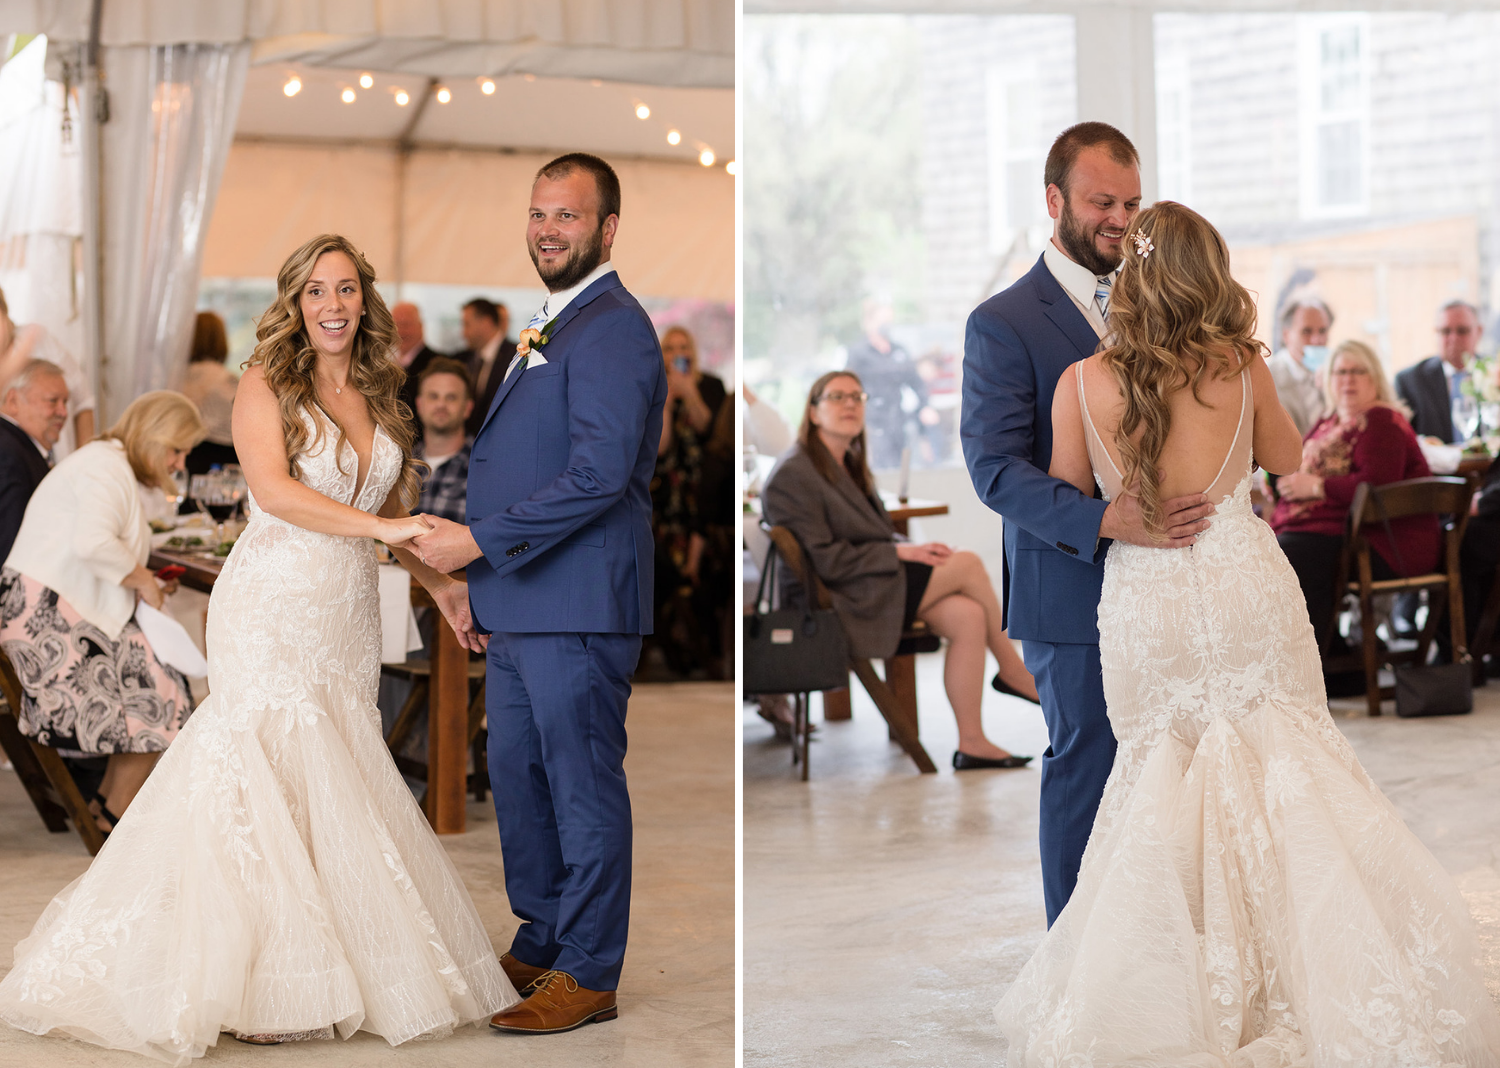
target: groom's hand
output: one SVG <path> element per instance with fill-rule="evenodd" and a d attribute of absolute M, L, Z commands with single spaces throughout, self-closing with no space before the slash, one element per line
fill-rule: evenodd
<path fill-rule="evenodd" d="M 467 526 L 455 523 L 445 518 L 424 514 L 421 518 L 430 525 L 432 529 L 411 539 L 411 549 L 425 565 L 444 573 L 453 573 L 481 556 L 482 552 Z"/>
<path fill-rule="evenodd" d="M 1165 515 L 1165 537 L 1158 537 L 1147 531 L 1136 494 L 1123 493 L 1109 503 L 1100 526 L 1099 537 L 1152 548 L 1185 548 L 1194 544 L 1197 536 L 1209 527 L 1206 517 L 1213 513 L 1214 507 L 1205 494 L 1194 494 L 1163 501 Z"/>

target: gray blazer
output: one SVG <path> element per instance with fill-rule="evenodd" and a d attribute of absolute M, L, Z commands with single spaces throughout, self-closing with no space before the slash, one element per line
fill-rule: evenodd
<path fill-rule="evenodd" d="M 905 573 L 896 552 L 893 527 L 882 505 L 866 497 L 842 468 L 837 483 L 829 484 L 797 443 L 778 460 L 763 491 L 764 516 L 770 523 L 787 527 L 797 536 L 816 574 L 830 590 L 834 608 L 846 632 L 853 655 L 869 659 L 893 655 L 901 638 L 906 595 Z M 794 577 L 783 571 L 783 586 L 791 596 L 802 596 Z"/>

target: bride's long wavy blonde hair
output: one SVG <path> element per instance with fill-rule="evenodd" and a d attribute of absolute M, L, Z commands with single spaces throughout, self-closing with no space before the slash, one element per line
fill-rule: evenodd
<path fill-rule="evenodd" d="M 334 457 L 339 457 L 348 435 L 343 425 L 318 401 L 315 377 L 316 356 L 300 309 L 300 296 L 322 254 L 338 251 L 348 256 L 356 268 L 365 312 L 356 322 L 348 379 L 362 394 L 374 419 L 401 451 L 402 465 L 397 485 L 401 502 L 409 509 L 417 500 L 421 481 L 419 462 L 412 459 L 413 434 L 410 409 L 398 397 L 406 373 L 390 358 L 397 338 L 393 316 L 375 287 L 376 274 L 363 254 L 341 235 L 323 234 L 308 241 L 289 256 L 277 275 L 277 297 L 257 325 L 257 345 L 247 366 L 262 365 L 267 384 L 278 398 L 291 474 L 294 478 L 300 475 L 296 456 L 322 442 L 324 430 L 316 420 L 316 435 L 311 444 L 300 411 L 320 410 L 339 428 Z"/>
<path fill-rule="evenodd" d="M 1201 383 L 1212 378 L 1233 378 L 1246 370 L 1257 353 L 1266 354 L 1265 346 L 1254 337 L 1257 310 L 1252 295 L 1231 276 L 1229 251 L 1222 237 L 1206 219 L 1178 202 L 1162 201 L 1140 212 L 1123 243 L 1124 257 L 1109 303 L 1109 327 L 1100 356 L 1103 366 L 1115 375 L 1125 403 L 1115 437 L 1124 466 L 1124 485 L 1136 485 L 1146 529 L 1160 535 L 1166 528 L 1161 496 L 1159 460 L 1171 427 L 1170 396 L 1187 387 L 1198 401 Z"/>

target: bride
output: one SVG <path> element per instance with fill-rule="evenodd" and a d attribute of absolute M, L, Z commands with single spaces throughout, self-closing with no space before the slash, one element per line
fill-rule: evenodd
<path fill-rule="evenodd" d="M 398 546 L 427 527 L 405 511 L 419 486 L 408 425 L 397 406 L 400 375 L 388 356 L 396 331 L 366 259 L 343 237 L 324 234 L 294 252 L 278 274 L 278 297 L 259 323 L 257 349 L 238 391 L 232 429 L 250 493 L 250 521 L 224 565 L 210 602 L 207 639 L 211 692 L 165 755 L 88 870 L 48 905 L 0 986 L 0 1020 L 36 1034 L 55 1032 L 183 1065 L 215 1044 L 222 1030 L 257 1043 L 374 1031 L 393 1045 L 486 1019 L 520 999 L 500 967 L 470 896 L 388 756 L 375 703 L 381 643 L 372 538 L 386 541 L 434 597 L 465 643 L 476 646 L 464 585 L 427 568 Z"/>
<path fill-rule="evenodd" d="M 1298 434 L 1279 402 L 1258 341 L 1253 300 L 1230 276 L 1228 250 L 1210 223 L 1180 204 L 1164 202 L 1139 213 L 1109 307 L 1111 331 L 1100 353 L 1068 369 L 1055 391 L 1052 474 L 1090 493 L 1096 478 L 1108 499 L 1132 486 L 1150 529 L 1162 530 L 1162 501 L 1207 487 L 1217 513 L 1192 548 L 1167 552 L 1115 542 L 1108 553 L 1098 619 L 1105 694 L 1118 749 L 1071 900 L 995 1011 L 1010 1044 L 1010 1066 L 1174 1066 L 1252 1068 L 1500 1065 L 1500 1020 L 1486 991 L 1474 929 L 1457 888 L 1367 776 L 1329 715 L 1313 635 L 1294 573 L 1248 500 L 1252 459 L 1273 472 L 1292 472 L 1301 461 Z"/>

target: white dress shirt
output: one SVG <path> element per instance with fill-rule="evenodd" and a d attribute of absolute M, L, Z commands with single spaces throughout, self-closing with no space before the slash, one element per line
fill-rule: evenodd
<path fill-rule="evenodd" d="M 1310 371 L 1284 349 L 1279 349 L 1267 362 L 1281 403 L 1293 420 L 1299 432 L 1304 438 L 1322 417 L 1325 411 L 1325 397 L 1314 372 Z"/>
<path fill-rule="evenodd" d="M 539 317 L 543 326 L 559 316 L 575 298 L 602 276 L 614 270 L 611 262 L 607 259 L 598 265 L 576 285 L 564 290 L 551 292 L 537 315 L 533 317 L 533 321 Z M 507 377 L 518 363 L 520 358 L 519 352 L 505 371 Z"/>
<path fill-rule="evenodd" d="M 1097 335 L 1102 338 L 1108 329 L 1105 319 L 1095 300 L 1098 279 L 1091 271 L 1069 258 L 1053 241 L 1049 240 L 1044 249 L 1043 260 L 1048 269 L 1085 317 Z M 1118 269 L 1111 275 L 1117 278 Z"/>

